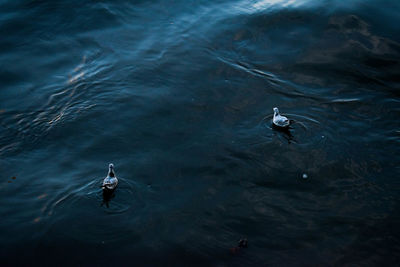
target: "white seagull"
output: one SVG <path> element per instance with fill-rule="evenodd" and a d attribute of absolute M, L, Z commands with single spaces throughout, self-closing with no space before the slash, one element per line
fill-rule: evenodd
<path fill-rule="evenodd" d="M 277 107 L 274 107 L 273 109 L 274 113 L 273 118 L 273 124 L 278 127 L 283 128 L 288 127 L 290 124 L 290 122 L 288 118 L 284 116 L 280 115 L 279 111 Z"/>
<path fill-rule="evenodd" d="M 109 169 L 107 177 L 104 180 L 102 186 L 103 189 L 113 190 L 117 187 L 118 181 L 118 180 L 115 174 L 114 170 L 114 166 L 111 162 L 109 165 Z"/>

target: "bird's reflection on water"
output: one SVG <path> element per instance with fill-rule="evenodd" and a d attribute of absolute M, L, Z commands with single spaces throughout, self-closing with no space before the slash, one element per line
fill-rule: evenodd
<path fill-rule="evenodd" d="M 103 189 L 102 192 L 103 199 L 101 205 L 101 206 L 106 205 L 107 208 L 109 208 L 109 203 L 115 196 L 115 192 L 114 194 L 115 189 L 113 190 Z"/>
<path fill-rule="evenodd" d="M 294 122 L 295 121 L 291 121 L 291 122 L 290 126 L 286 127 L 284 128 L 276 126 L 273 123 L 272 125 L 272 129 L 282 137 L 287 140 L 289 144 L 294 143 L 296 143 L 296 139 L 295 141 L 293 134 L 292 136 L 291 130 L 293 129 L 291 126 Z"/>

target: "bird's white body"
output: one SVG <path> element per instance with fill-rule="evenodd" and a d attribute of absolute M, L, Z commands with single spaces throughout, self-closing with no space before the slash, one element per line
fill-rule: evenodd
<path fill-rule="evenodd" d="M 274 113 L 273 118 L 273 124 L 278 127 L 288 127 L 290 124 L 290 122 L 288 118 L 284 116 L 280 115 L 279 111 L 277 107 L 273 108 Z"/>
<path fill-rule="evenodd" d="M 102 185 L 103 189 L 113 190 L 117 187 L 118 183 L 118 180 L 116 176 L 115 177 L 114 166 L 111 162 L 111 164 L 109 164 L 109 169 L 107 177 L 103 180 L 103 184 Z"/>

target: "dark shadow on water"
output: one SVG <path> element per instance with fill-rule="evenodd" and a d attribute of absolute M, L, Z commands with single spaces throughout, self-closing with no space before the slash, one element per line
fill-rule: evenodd
<path fill-rule="evenodd" d="M 287 140 L 289 144 L 293 143 L 294 142 L 295 144 L 296 140 L 295 141 L 294 137 L 291 132 L 291 131 L 293 128 L 291 127 L 294 122 L 291 119 L 290 124 L 288 127 L 279 127 L 271 123 L 272 126 L 271 126 L 274 131 L 280 134 L 280 136 L 281 136 Z"/>
<path fill-rule="evenodd" d="M 106 205 L 107 208 L 109 208 L 109 203 L 115 196 L 115 189 L 111 190 L 107 189 L 103 189 L 102 192 L 103 198 L 103 202 L 102 200 L 101 206 Z"/>

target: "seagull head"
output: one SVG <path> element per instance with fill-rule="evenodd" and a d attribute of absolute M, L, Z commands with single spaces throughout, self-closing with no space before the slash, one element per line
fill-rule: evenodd
<path fill-rule="evenodd" d="M 273 108 L 274 114 L 279 114 L 279 111 L 277 107 L 275 107 Z"/>
<path fill-rule="evenodd" d="M 114 168 L 114 166 L 111 162 L 109 165 L 109 170 L 108 175 L 111 177 L 115 177 Z"/>

